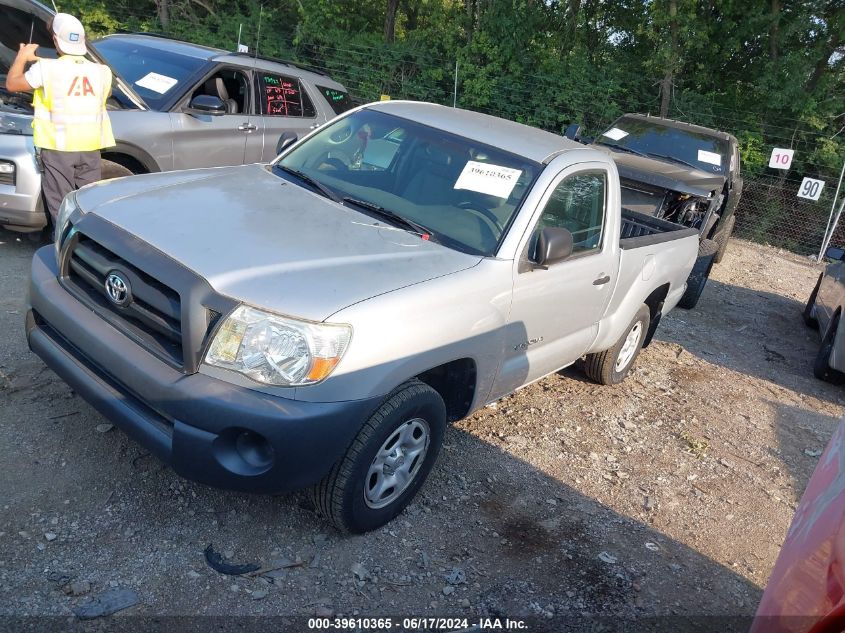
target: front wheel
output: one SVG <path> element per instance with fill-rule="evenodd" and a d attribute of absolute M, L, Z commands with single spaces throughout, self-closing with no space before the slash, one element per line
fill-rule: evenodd
<path fill-rule="evenodd" d="M 830 367 L 830 358 L 833 351 L 835 340 L 839 325 L 839 318 L 836 318 L 830 323 L 823 339 L 814 363 L 814 374 L 817 379 L 836 384 L 841 384 L 845 376 L 840 372 Z"/>
<path fill-rule="evenodd" d="M 430 386 L 417 380 L 412 380 L 402 385 L 389 395 L 376 412 L 367 420 L 340 461 L 334 465 L 328 475 L 311 491 L 313 500 L 319 514 L 332 523 L 342 532 L 361 533 L 378 528 L 393 519 L 411 500 L 424 482 L 432 468 L 441 447 L 446 426 L 446 409 L 442 397 Z"/>
<path fill-rule="evenodd" d="M 678 304 L 679 307 L 686 309 L 692 309 L 697 305 L 706 283 L 714 263 L 714 257 L 720 247 L 714 240 L 706 239 L 702 239 L 699 245 L 698 253 L 696 261 L 687 280 L 687 287 Z"/>
<path fill-rule="evenodd" d="M 816 310 L 816 299 L 825 273 L 820 274 L 817 282 L 808 300 L 802 313 L 802 317 L 807 327 L 818 330 L 819 324 L 815 314 Z"/>
<path fill-rule="evenodd" d="M 101 180 L 106 180 L 133 175 L 133 172 L 124 166 L 106 159 L 101 159 Z"/>
<path fill-rule="evenodd" d="M 609 385 L 621 383 L 633 365 L 641 349 L 650 324 L 650 311 L 647 305 L 642 305 L 627 329 L 613 347 L 603 352 L 587 355 L 584 367 L 585 372 L 589 378 L 601 384 Z"/>
<path fill-rule="evenodd" d="M 719 264 L 722 260 L 726 252 L 730 238 L 734 229 L 736 218 L 735 214 L 726 219 L 726 225 L 714 236 L 714 241 L 716 241 L 719 246 L 714 258 L 714 263 Z"/>

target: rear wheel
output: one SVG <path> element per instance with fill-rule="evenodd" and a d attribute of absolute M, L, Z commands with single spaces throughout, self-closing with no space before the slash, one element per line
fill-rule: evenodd
<path fill-rule="evenodd" d="M 608 385 L 621 383 L 633 365 L 641 349 L 650 324 L 650 311 L 647 305 L 642 305 L 627 329 L 613 347 L 603 352 L 587 355 L 584 367 L 585 372 L 588 377 L 598 383 Z"/>
<path fill-rule="evenodd" d="M 677 306 L 686 309 L 692 309 L 697 305 L 706 283 L 714 263 L 714 257 L 718 250 L 719 246 L 714 240 L 706 239 L 702 239 L 699 244 L 698 255 L 695 263 L 687 280 L 687 287 Z"/>
<path fill-rule="evenodd" d="M 714 241 L 716 241 L 719 246 L 714 258 L 714 263 L 720 263 L 725 255 L 728 244 L 734 228 L 736 217 L 732 214 L 726 221 L 725 225 L 714 237 Z"/>
<path fill-rule="evenodd" d="M 814 364 L 814 374 L 817 379 L 836 384 L 841 384 L 845 378 L 842 373 L 830 367 L 830 358 L 832 353 L 839 324 L 839 317 L 837 316 L 830 324 L 824 336 Z"/>
<path fill-rule="evenodd" d="M 817 282 L 803 310 L 802 317 L 806 325 L 812 329 L 818 329 L 819 325 L 815 313 L 815 307 L 816 299 L 825 273 L 821 273 Z"/>
<path fill-rule="evenodd" d="M 390 521 L 409 503 L 424 482 L 432 468 L 441 447 L 446 425 L 446 409 L 442 398 L 431 386 L 413 379 L 396 389 L 362 427 L 344 456 L 311 492 L 317 512 L 343 532 L 360 533 L 375 529 Z"/>

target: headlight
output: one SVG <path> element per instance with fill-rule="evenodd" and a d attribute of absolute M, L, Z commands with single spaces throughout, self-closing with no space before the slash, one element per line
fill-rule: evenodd
<path fill-rule="evenodd" d="M 285 317 L 243 305 L 233 311 L 218 330 L 206 355 L 205 362 L 211 365 L 237 371 L 258 382 L 281 386 L 297 386 L 315 383 L 329 376 L 339 362 L 351 339 L 352 331 L 350 326 L 307 322 Z"/>
<path fill-rule="evenodd" d="M 54 229 L 54 238 L 57 260 L 60 252 L 60 240 L 65 231 L 68 222 L 71 215 L 78 207 L 76 196 L 76 192 L 71 192 L 63 199 L 58 212 L 56 222 Z"/>

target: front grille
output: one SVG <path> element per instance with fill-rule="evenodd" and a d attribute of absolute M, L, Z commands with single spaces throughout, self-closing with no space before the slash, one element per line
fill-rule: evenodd
<path fill-rule="evenodd" d="M 127 261 L 84 234 L 77 233 L 69 246 L 65 261 L 63 281 L 67 288 L 114 326 L 128 335 L 162 359 L 180 368 L 184 368 L 181 299 L 177 292 Z M 109 299 L 106 289 L 106 279 L 114 271 L 130 283 L 132 301 L 124 307 L 119 307 Z"/>

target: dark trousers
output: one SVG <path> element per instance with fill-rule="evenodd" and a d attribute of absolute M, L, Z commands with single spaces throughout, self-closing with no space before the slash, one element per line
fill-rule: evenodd
<path fill-rule="evenodd" d="M 71 152 L 42 149 L 40 153 L 43 167 L 42 180 L 42 188 L 48 210 L 55 225 L 59 208 L 64 197 L 69 193 L 85 185 L 101 180 L 101 159 L 99 150 L 76 152 Z"/>

